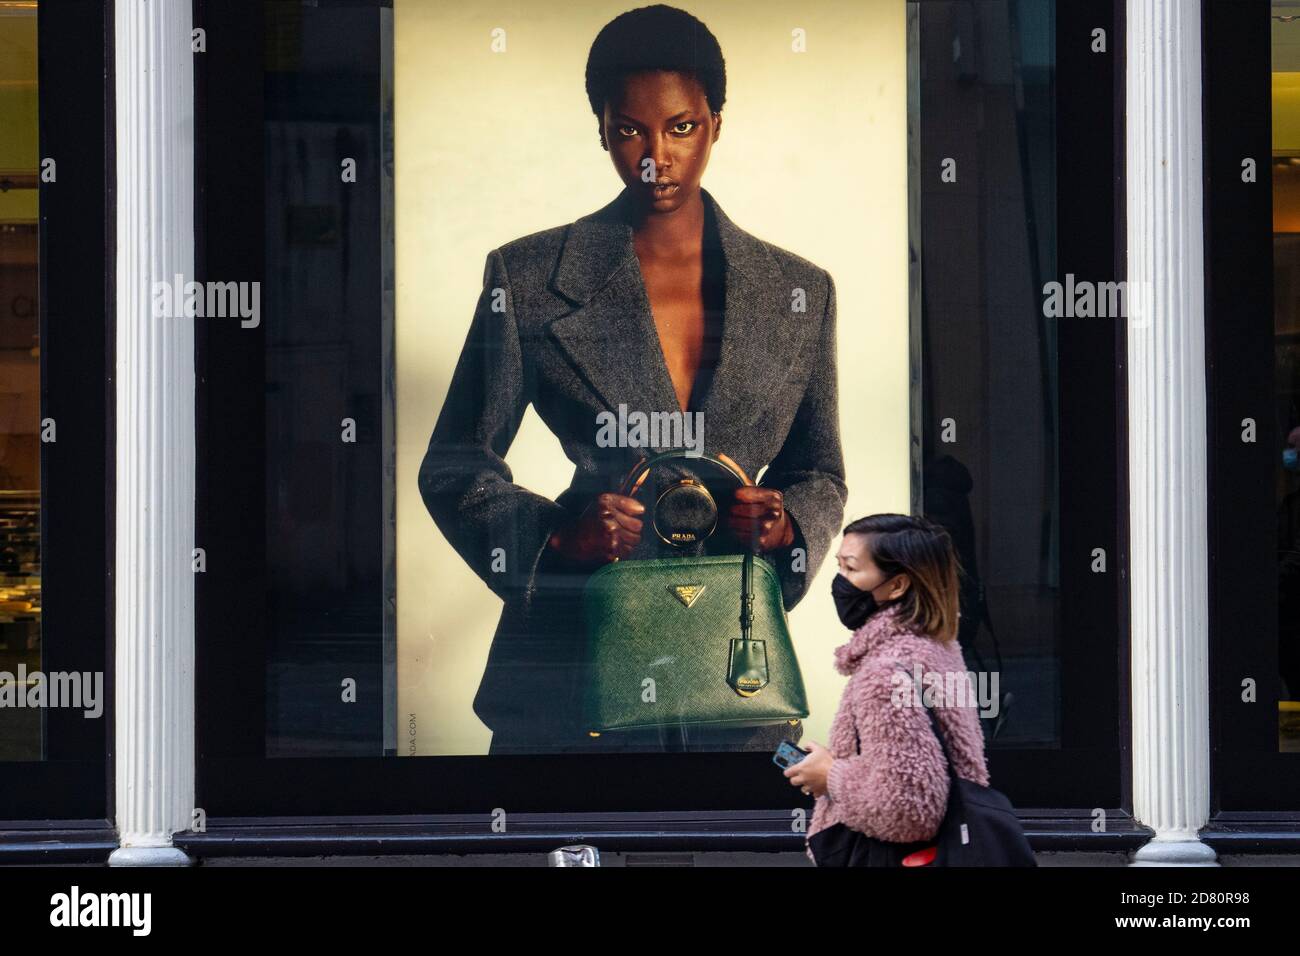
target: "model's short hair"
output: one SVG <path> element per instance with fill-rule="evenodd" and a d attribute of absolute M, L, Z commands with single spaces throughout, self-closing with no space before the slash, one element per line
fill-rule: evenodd
<path fill-rule="evenodd" d="M 606 101 L 620 95 L 625 77 L 632 73 L 657 70 L 678 72 L 693 76 L 703 87 L 711 112 L 721 112 L 725 99 L 726 85 L 725 64 L 718 41 L 704 23 L 685 11 L 661 3 L 624 12 L 605 25 L 597 35 L 590 50 L 586 70 L 586 89 L 591 107 L 597 117 L 602 117 Z"/>

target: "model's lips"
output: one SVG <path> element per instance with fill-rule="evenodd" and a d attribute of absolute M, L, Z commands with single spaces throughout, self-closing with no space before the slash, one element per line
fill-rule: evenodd
<path fill-rule="evenodd" d="M 658 195 L 668 195 L 678 189 L 678 184 L 674 182 L 662 180 L 647 184 L 654 193 Z"/>

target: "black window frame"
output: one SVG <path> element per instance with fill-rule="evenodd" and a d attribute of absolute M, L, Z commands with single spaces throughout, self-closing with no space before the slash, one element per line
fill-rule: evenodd
<path fill-rule="evenodd" d="M 264 758 L 265 639 L 252 612 L 221 598 L 264 567 L 262 431 L 234 423 L 263 421 L 263 395 L 246 383 L 263 381 L 262 329 L 240 330 L 199 319 L 196 338 L 198 456 L 197 527 L 209 568 L 196 582 L 197 803 L 208 815 L 207 832 L 178 834 L 177 844 L 203 854 L 247 852 L 251 844 L 306 854 L 329 842 L 353 852 L 430 848 L 456 851 L 551 845 L 558 839 L 604 834 L 621 846 L 746 847 L 801 850 L 802 835 L 791 830 L 791 810 L 808 805 L 760 753 L 320 758 Z M 1092 422 L 1079 415 L 1068 423 L 1105 477 L 1106 488 L 1080 516 L 1088 522 L 1103 519 L 1112 571 L 1083 582 L 1072 599 L 1074 620 L 1114 637 L 1113 654 L 1097 654 L 1092 675 L 1106 685 L 1091 702 L 1102 711 L 1097 752 L 1079 752 L 1053 771 L 1070 775 L 1053 807 L 1035 810 L 1042 752 L 989 751 L 994 777 L 1018 801 L 1037 847 L 1130 849 L 1148 836 L 1131 821 L 1128 694 L 1125 343 L 1119 326 L 1084 343 L 1092 367 L 1111 369 L 1115 392 L 1092 402 Z M 248 187 L 262 176 L 260 5 L 254 0 L 195 0 L 195 23 L 207 29 L 210 52 L 196 62 L 197 278 L 261 280 L 264 272 L 262 199 Z M 1082 225 L 1062 243 L 1059 271 L 1099 277 L 1124 276 L 1124 73 L 1123 0 L 1103 0 L 1097 8 L 1062 2 L 1058 14 L 1058 70 L 1080 70 L 1066 97 L 1057 132 L 1063 172 L 1057 187 L 1062 216 Z M 1107 28 L 1110 53 L 1098 57 L 1087 49 L 1092 27 Z M 488 825 L 495 806 L 513 813 L 509 833 L 491 834 Z M 1092 833 L 1092 810 L 1101 805 L 1109 812 L 1107 832 Z M 670 785 L 679 773 L 691 786 Z"/>

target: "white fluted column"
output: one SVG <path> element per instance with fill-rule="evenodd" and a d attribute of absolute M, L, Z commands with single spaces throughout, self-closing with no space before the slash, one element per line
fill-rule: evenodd
<path fill-rule="evenodd" d="M 188 864 L 186 855 L 171 845 L 173 832 L 190 828 L 194 799 L 194 717 L 193 713 L 194 583 L 190 557 L 194 538 L 194 343 L 192 318 L 153 318 L 153 283 L 194 278 L 194 127 L 191 4 L 177 0 L 115 0 L 116 149 L 116 642 L 115 811 L 120 847 L 110 858 L 111 865 Z"/>
<path fill-rule="evenodd" d="M 1201 0 L 1127 0 L 1127 277 L 1142 310 L 1128 325 L 1128 395 L 1131 586 L 1132 777 L 1135 816 L 1157 834 L 1135 854 L 1134 865 L 1213 865 L 1216 854 L 1197 838 L 1209 808 L 1208 559 L 1205 349 L 1202 220 Z"/>

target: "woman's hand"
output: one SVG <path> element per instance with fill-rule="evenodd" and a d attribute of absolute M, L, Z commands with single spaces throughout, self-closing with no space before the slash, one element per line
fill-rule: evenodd
<path fill-rule="evenodd" d="M 792 785 L 800 787 L 803 793 L 819 797 L 826 794 L 827 777 L 834 759 L 830 751 L 815 742 L 809 742 L 805 747 L 811 753 L 798 763 L 786 768 L 783 772 Z"/>
<path fill-rule="evenodd" d="M 633 498 L 608 491 L 599 495 L 575 521 L 553 533 L 548 542 L 551 547 L 570 560 L 580 564 L 603 564 L 628 556 L 640 541 L 642 522 L 638 516 L 644 513 L 645 506 Z"/>
<path fill-rule="evenodd" d="M 757 551 L 769 551 L 790 546 L 794 541 L 794 526 L 783 506 L 783 496 L 780 490 L 755 486 L 744 486 L 736 490 L 734 500 L 728 515 L 728 525 L 732 534 L 740 543 Z"/>

